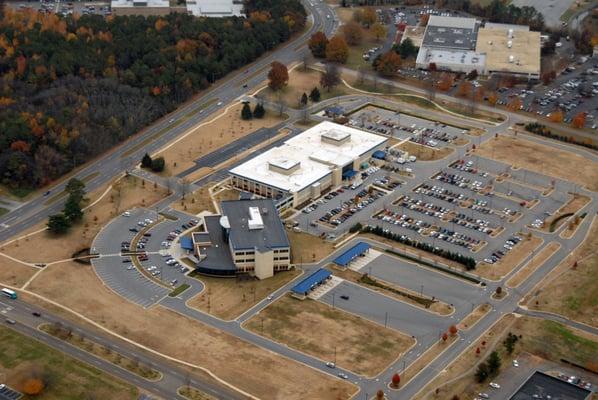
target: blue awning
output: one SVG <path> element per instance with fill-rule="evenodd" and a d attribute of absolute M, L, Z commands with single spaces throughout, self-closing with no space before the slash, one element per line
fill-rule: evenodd
<path fill-rule="evenodd" d="M 385 158 L 386 153 L 385 152 L 381 150 L 377 150 L 372 154 L 372 158 L 378 159 L 380 160 L 384 160 Z"/>
<path fill-rule="evenodd" d="M 305 295 L 311 291 L 315 287 L 320 284 L 331 276 L 331 272 L 325 269 L 321 268 L 311 274 L 296 285 L 291 289 L 295 293 Z"/>
<path fill-rule="evenodd" d="M 365 253 L 370 249 L 370 245 L 364 242 L 359 242 L 354 246 L 335 259 L 334 261 L 337 265 L 345 267 L 355 258 Z"/>
<path fill-rule="evenodd" d="M 193 243 L 192 239 L 189 237 L 181 237 L 180 240 L 180 245 L 182 249 L 192 251 L 194 250 Z"/>
<path fill-rule="evenodd" d="M 348 170 L 342 173 L 342 179 L 349 179 L 355 176 L 357 173 L 356 171 L 351 169 L 352 170 Z"/>

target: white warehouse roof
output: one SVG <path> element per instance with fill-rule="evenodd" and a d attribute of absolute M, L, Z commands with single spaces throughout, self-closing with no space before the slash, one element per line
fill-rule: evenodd
<path fill-rule="evenodd" d="M 475 18 L 459 17 L 440 16 L 434 15 L 430 15 L 427 25 L 430 26 L 435 26 L 451 28 L 475 29 L 477 20 Z"/>
<path fill-rule="evenodd" d="M 240 0 L 187 0 L 187 10 L 196 16 L 215 17 L 243 16 L 243 2 Z"/>
<path fill-rule="evenodd" d="M 386 137 L 326 121 L 319 124 L 288 140 L 280 146 L 271 149 L 230 170 L 231 174 L 238 176 L 289 192 L 298 192 L 317 182 L 329 174 L 335 168 L 344 166 L 351 163 L 362 155 L 386 142 Z"/>

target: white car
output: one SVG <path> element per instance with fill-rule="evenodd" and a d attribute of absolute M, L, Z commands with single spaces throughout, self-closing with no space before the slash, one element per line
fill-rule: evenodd
<path fill-rule="evenodd" d="M 346 380 L 347 378 L 348 380 L 348 376 L 342 372 L 340 372 L 339 371 L 338 376 L 341 378 Z"/>
<path fill-rule="evenodd" d="M 491 387 L 495 389 L 500 389 L 500 385 L 494 382 L 490 382 L 489 385 Z"/>
<path fill-rule="evenodd" d="M 222 106 L 223 103 L 222 102 L 218 102 L 217 105 L 218 106 Z"/>
<path fill-rule="evenodd" d="M 273 299 L 273 295 L 269 295 L 268 297 L 267 295 L 267 300 L 272 300 Z"/>
<path fill-rule="evenodd" d="M 326 366 L 330 368 L 335 368 L 335 363 L 331 362 L 326 362 Z"/>
<path fill-rule="evenodd" d="M 518 360 L 513 360 L 512 363 L 514 367 L 519 367 L 519 365 Z"/>
<path fill-rule="evenodd" d="M 129 211 L 125 211 L 122 215 L 124 217 L 130 217 L 131 213 Z"/>
<path fill-rule="evenodd" d="M 478 396 L 481 398 L 485 399 L 489 399 L 489 395 L 485 393 L 478 393 Z"/>

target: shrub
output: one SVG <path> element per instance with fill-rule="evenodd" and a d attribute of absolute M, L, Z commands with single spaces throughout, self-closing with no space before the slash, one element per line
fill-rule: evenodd
<path fill-rule="evenodd" d="M 151 167 L 152 171 L 157 172 L 162 172 L 164 169 L 165 165 L 165 161 L 163 157 L 159 157 L 152 160 Z"/>

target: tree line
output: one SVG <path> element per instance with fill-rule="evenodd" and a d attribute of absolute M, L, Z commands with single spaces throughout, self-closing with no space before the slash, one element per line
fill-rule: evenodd
<path fill-rule="evenodd" d="M 249 63 L 305 27 L 306 13 L 299 0 L 245 0 L 246 18 L 199 18 L 184 14 L 170 14 L 166 16 L 123 16 L 75 15 L 64 17 L 27 10 L 14 11 L 6 9 L 0 20 L 0 182 L 14 188 L 39 187 L 53 180 L 125 139 L 172 110 L 192 96 L 229 72 Z"/>

